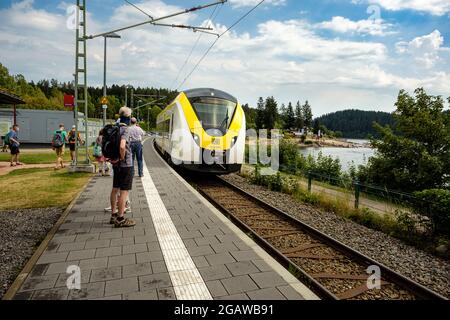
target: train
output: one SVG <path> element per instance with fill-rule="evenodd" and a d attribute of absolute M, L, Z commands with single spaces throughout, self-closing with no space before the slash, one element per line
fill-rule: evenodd
<path fill-rule="evenodd" d="M 235 97 L 223 91 L 210 88 L 200 88 L 183 91 L 157 116 L 157 125 L 155 141 L 155 146 L 171 164 L 182 167 L 190 171 L 219 175 L 232 173 L 240 171 L 245 159 L 246 121 L 244 110 Z"/>

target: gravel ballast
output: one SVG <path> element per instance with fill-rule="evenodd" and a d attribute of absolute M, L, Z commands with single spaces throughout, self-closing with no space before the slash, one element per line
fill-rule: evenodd
<path fill-rule="evenodd" d="M 33 254 L 38 246 L 62 214 L 63 209 L 57 208 L 42 208 L 40 209 L 19 209 L 0 212 L 0 218 L 2 222 L 0 225 L 0 285 L 0 299 L 1 299 L 22 269 Z"/>
<path fill-rule="evenodd" d="M 445 296 L 450 298 L 450 262 L 408 245 L 399 240 L 380 232 L 368 228 L 332 213 L 321 210 L 309 205 L 301 203 L 289 195 L 271 191 L 262 187 L 250 184 L 245 178 L 232 174 L 223 178 L 246 191 L 317 229 L 338 240 L 398 272 Z"/>

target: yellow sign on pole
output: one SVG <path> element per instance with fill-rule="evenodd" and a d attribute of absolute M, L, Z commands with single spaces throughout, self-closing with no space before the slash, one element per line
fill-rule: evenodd
<path fill-rule="evenodd" d="M 107 105 L 108 104 L 108 100 L 107 97 L 102 97 L 101 102 L 102 105 Z"/>

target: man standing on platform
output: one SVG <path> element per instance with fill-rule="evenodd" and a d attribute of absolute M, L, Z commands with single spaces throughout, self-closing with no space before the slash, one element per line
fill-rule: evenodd
<path fill-rule="evenodd" d="M 134 167 L 135 159 L 137 159 L 138 167 L 138 173 L 139 177 L 143 177 L 143 159 L 142 152 L 143 150 L 142 139 L 145 133 L 137 124 L 137 119 L 133 117 L 131 120 L 131 125 L 129 129 L 129 132 L 131 144 L 132 157 L 133 167 L 132 173 L 133 177 L 135 172 Z"/>
<path fill-rule="evenodd" d="M 111 206 L 111 221 L 117 228 L 130 227 L 134 226 L 136 223 L 132 220 L 124 217 L 126 205 L 130 190 L 132 189 L 133 177 L 132 172 L 133 168 L 129 128 L 131 120 L 131 109 L 127 107 L 123 107 L 119 110 L 120 120 L 119 128 L 120 130 L 120 149 L 119 151 L 120 155 L 119 159 L 110 162 L 113 164 L 113 187 L 110 198 Z M 117 215 L 115 212 L 118 205 L 118 210 Z"/>

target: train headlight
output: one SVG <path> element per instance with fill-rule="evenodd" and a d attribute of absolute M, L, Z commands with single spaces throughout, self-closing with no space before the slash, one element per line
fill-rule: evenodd
<path fill-rule="evenodd" d="M 238 136 L 236 136 L 232 138 L 231 143 L 231 147 L 233 147 L 236 143 L 238 139 Z"/>
<path fill-rule="evenodd" d="M 200 137 L 196 134 L 193 133 L 192 135 L 195 142 L 199 147 L 200 145 Z"/>

